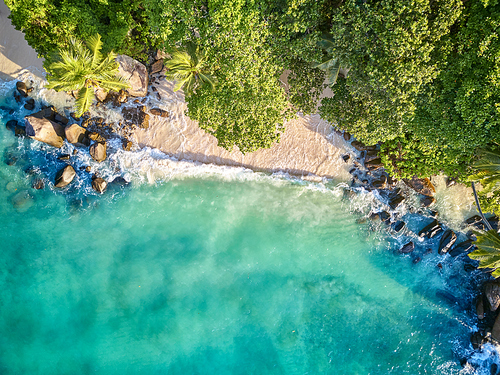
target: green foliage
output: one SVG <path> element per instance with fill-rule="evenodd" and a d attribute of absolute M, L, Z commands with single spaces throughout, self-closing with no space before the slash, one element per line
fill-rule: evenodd
<path fill-rule="evenodd" d="M 68 45 L 70 39 L 85 40 L 97 33 L 103 35 L 103 52 L 116 51 L 120 53 L 126 53 L 134 57 L 145 57 L 144 51 L 155 45 L 156 39 L 147 26 L 146 15 L 141 8 L 140 2 L 129 0 L 86 1 L 78 0 L 67 0 L 63 1 L 55 0 L 5 0 L 6 5 L 11 9 L 10 18 L 17 29 L 22 30 L 28 43 L 43 57 L 47 57 Z"/>
<path fill-rule="evenodd" d="M 478 159 L 472 164 L 473 172 L 475 173 L 469 176 L 469 181 L 479 182 L 483 188 L 478 193 L 479 201 L 484 211 L 496 213 L 494 214 L 500 215 L 500 149 L 490 150 L 478 150 Z"/>
<path fill-rule="evenodd" d="M 316 113 L 319 100 L 324 88 L 323 83 L 325 80 L 325 73 L 319 69 L 315 68 L 312 68 L 310 64 L 298 59 L 291 62 L 289 66 L 290 70 L 288 77 L 288 99 L 295 110 L 307 114 Z"/>
<path fill-rule="evenodd" d="M 324 35 L 316 44 L 325 51 L 325 55 L 321 63 L 314 63 L 312 67 L 325 71 L 328 84 L 332 86 L 336 83 L 341 67 L 340 63 L 340 59 L 336 58 L 333 54 L 334 48 L 334 43 L 330 35 Z"/>
<path fill-rule="evenodd" d="M 168 70 L 165 78 L 177 81 L 173 91 L 177 91 L 183 87 L 186 94 L 191 94 L 199 85 L 208 85 L 213 90 L 215 86 L 215 78 L 208 74 L 206 67 L 204 65 L 205 58 L 201 54 L 199 50 L 191 43 L 185 51 L 177 51 L 172 54 L 172 58 L 164 65 Z"/>
<path fill-rule="evenodd" d="M 446 68 L 441 71 L 432 85 L 428 85 L 419 97 L 415 115 L 410 127 L 420 138 L 433 145 L 446 145 L 455 152 L 469 154 L 477 148 L 484 148 L 489 142 L 500 142 L 500 42 L 499 38 L 500 16 L 500 5 L 484 7 L 480 2 L 467 2 L 465 11 L 459 21 L 457 31 L 449 37 L 454 48 L 446 60 Z"/>
<path fill-rule="evenodd" d="M 475 242 L 477 249 L 468 255 L 471 259 L 479 260 L 479 268 L 489 268 L 494 269 L 492 276 L 496 278 L 500 277 L 500 237 L 495 230 L 491 230 L 481 233 L 477 233 L 477 239 Z"/>
<path fill-rule="evenodd" d="M 424 141 L 417 138 L 414 134 L 409 133 L 404 136 L 388 141 L 381 145 L 380 151 L 381 159 L 388 173 L 399 178 L 411 178 L 415 175 L 422 177 L 429 177 L 443 172 L 447 175 L 453 177 L 457 177 L 462 175 L 466 172 L 466 168 L 471 155 L 461 155 L 457 157 L 441 147 L 431 145 Z"/>
<path fill-rule="evenodd" d="M 71 39 L 69 47 L 60 51 L 55 61 L 53 61 L 47 66 L 48 78 L 49 84 L 45 87 L 59 91 L 78 91 L 76 105 L 76 116 L 80 116 L 89 109 L 95 96 L 94 89 L 98 87 L 106 91 L 112 90 L 118 91 L 129 87 L 129 83 L 117 76 L 118 70 L 118 64 L 115 60 L 116 56 L 112 51 L 104 57 L 101 52 L 102 44 L 100 35 L 98 34 L 89 38 L 86 47 L 82 42 Z"/>

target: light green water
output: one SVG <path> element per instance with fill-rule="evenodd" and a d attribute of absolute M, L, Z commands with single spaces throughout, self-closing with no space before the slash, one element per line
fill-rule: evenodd
<path fill-rule="evenodd" d="M 0 123 L 0 150 L 5 158 L 14 153 L 23 160 L 12 166 L 0 164 L 0 374 L 110 374 L 456 374 L 460 369 L 458 362 L 469 334 L 466 311 L 436 298 L 436 290 L 449 288 L 451 279 L 459 286 L 461 265 L 450 266 L 446 277 L 436 269 L 437 255 L 431 255 L 418 265 L 393 252 L 394 246 L 384 233 L 356 223 L 352 203 L 342 197 L 341 189 L 287 181 L 251 174 L 243 180 L 230 177 L 235 171 L 220 172 L 218 177 L 208 177 L 199 166 L 196 178 L 184 176 L 153 184 L 134 182 L 131 187 L 110 189 L 102 198 L 88 191 L 88 178 L 80 171 L 72 188 L 56 192 L 49 184 L 43 191 L 30 189 L 31 177 L 20 171 L 30 164 L 40 165 L 49 182 L 53 178 L 54 166 L 63 163 L 40 152 L 40 144 L 27 140 L 19 143 L 4 129 L 5 117 Z M 453 289 L 456 296 L 467 291 Z"/>

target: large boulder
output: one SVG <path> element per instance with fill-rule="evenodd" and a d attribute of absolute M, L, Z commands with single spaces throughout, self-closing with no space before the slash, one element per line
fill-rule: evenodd
<path fill-rule="evenodd" d="M 92 158 L 97 162 L 101 162 L 105 160 L 107 156 L 106 151 L 107 147 L 105 142 L 101 143 L 99 142 L 95 142 L 97 143 L 92 144 L 89 149 L 89 152 Z"/>
<path fill-rule="evenodd" d="M 126 55 L 119 55 L 115 58 L 119 65 L 119 70 L 118 75 L 126 79 L 130 83 L 131 87 L 127 89 L 127 93 L 131 96 L 138 97 L 143 97 L 147 95 L 148 81 L 148 73 L 146 68 L 143 64 L 136 60 Z"/>
<path fill-rule="evenodd" d="M 20 81 L 16 82 L 16 87 L 17 91 L 24 97 L 27 97 L 29 92 L 27 87 L 25 83 Z"/>
<path fill-rule="evenodd" d="M 50 120 L 46 118 L 39 118 L 35 116 L 26 116 L 25 119 L 26 131 L 26 135 L 34 139 L 45 143 L 58 148 L 62 147 L 64 142 L 65 134 L 65 130 L 64 126 L 56 122 Z"/>
<path fill-rule="evenodd" d="M 65 128 L 65 134 L 67 141 L 78 146 L 90 146 L 90 140 L 88 136 L 88 131 L 84 128 L 75 123 L 76 124 L 67 125 Z"/>
<path fill-rule="evenodd" d="M 68 165 L 62 169 L 58 171 L 55 177 L 55 187 L 61 188 L 66 186 L 70 183 L 71 183 L 74 178 L 76 174 L 76 173 L 74 169 L 71 165 Z"/>
<path fill-rule="evenodd" d="M 448 252 L 455 243 L 457 239 L 457 235 L 450 229 L 449 229 L 444 232 L 444 233 L 440 240 L 439 245 L 439 251 L 438 249 L 439 254 L 444 254 Z"/>
<path fill-rule="evenodd" d="M 435 188 L 429 179 L 427 178 L 420 179 L 420 178 L 413 177 L 411 180 L 405 179 L 403 180 L 407 186 L 411 187 L 413 189 L 420 194 L 427 196 L 432 196 L 436 193 Z"/>

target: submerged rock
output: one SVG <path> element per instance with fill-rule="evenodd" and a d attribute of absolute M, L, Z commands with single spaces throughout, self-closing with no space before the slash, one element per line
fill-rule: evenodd
<path fill-rule="evenodd" d="M 89 147 L 89 152 L 92 158 L 97 162 L 101 162 L 105 160 L 107 156 L 106 151 L 106 143 L 101 143 L 97 142 L 93 144 Z"/>
<path fill-rule="evenodd" d="M 16 136 L 25 136 L 26 134 L 26 128 L 18 123 L 16 120 L 9 120 L 6 124 L 6 128 L 12 131 L 15 135 Z"/>
<path fill-rule="evenodd" d="M 68 184 L 72 182 L 76 174 L 75 170 L 74 169 L 71 165 L 68 165 L 62 169 L 58 171 L 55 177 L 55 184 L 54 186 L 59 188 L 67 186 Z"/>
<path fill-rule="evenodd" d="M 399 249 L 399 252 L 405 254 L 411 253 L 414 249 L 414 243 L 411 241 L 409 242 Z"/>
<path fill-rule="evenodd" d="M 396 232 L 400 232 L 405 226 L 406 225 L 405 222 L 401 221 L 398 221 L 392 224 L 392 229 Z"/>
<path fill-rule="evenodd" d="M 464 253 L 467 253 L 473 250 L 476 246 L 472 240 L 468 239 L 454 246 L 449 252 L 449 253 L 452 257 L 456 257 Z"/>
<path fill-rule="evenodd" d="M 24 106 L 25 109 L 30 111 L 34 109 L 35 107 L 35 100 L 33 98 L 29 98 L 31 99 L 28 99 Z"/>
<path fill-rule="evenodd" d="M 46 118 L 38 118 L 33 115 L 25 117 L 26 128 L 26 132 L 27 136 L 55 147 L 59 148 L 63 145 L 65 136 L 64 127 L 60 124 L 50 120 Z"/>
<path fill-rule="evenodd" d="M 144 111 L 146 110 L 145 106 L 141 106 L 137 107 L 126 107 L 122 109 L 122 113 L 124 117 L 124 119 L 131 123 L 135 124 L 141 128 L 146 129 L 149 127 L 149 122 L 150 116 Z"/>
<path fill-rule="evenodd" d="M 37 190 L 43 189 L 45 187 L 45 183 L 43 179 L 38 178 L 33 181 L 31 187 Z"/>
<path fill-rule="evenodd" d="M 434 197 L 428 196 L 424 196 L 421 200 L 421 205 L 424 207 L 428 207 L 432 205 L 436 202 L 436 199 Z"/>
<path fill-rule="evenodd" d="M 433 238 L 434 237 L 442 232 L 443 232 L 443 228 L 442 228 L 440 223 L 436 220 L 433 220 L 431 223 L 426 226 L 421 230 L 418 232 L 419 237 Z"/>
<path fill-rule="evenodd" d="M 456 234 L 450 229 L 449 229 L 444 232 L 444 233 L 440 240 L 439 245 L 439 254 L 443 254 L 447 253 L 454 244 L 456 242 L 457 238 Z"/>

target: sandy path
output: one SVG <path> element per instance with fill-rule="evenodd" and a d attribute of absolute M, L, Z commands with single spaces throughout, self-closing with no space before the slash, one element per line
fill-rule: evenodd
<path fill-rule="evenodd" d="M 43 59 L 38 58 L 35 50 L 30 47 L 24 38 L 24 34 L 13 27 L 8 17 L 10 13 L 9 9 L 5 4 L 3 0 L 0 0 L 0 78 L 6 80 L 16 79 L 25 69 L 29 69 L 34 74 L 40 77 L 43 77 Z"/>
<path fill-rule="evenodd" d="M 179 159 L 185 159 L 215 164 L 241 166 L 260 171 L 273 172 L 283 171 L 295 175 L 306 176 L 312 180 L 320 177 L 348 179 L 347 165 L 340 156 L 347 152 L 348 146 L 342 137 L 326 122 L 317 115 L 301 117 L 286 124 L 286 131 L 282 136 L 280 142 L 269 149 L 264 149 L 251 153 L 243 154 L 237 150 L 229 151 L 217 146 L 217 139 L 198 127 L 197 123 L 185 116 L 186 105 L 182 92 L 173 93 L 173 82 L 164 81 L 155 85 L 162 99 L 158 100 L 152 95 L 149 101 L 149 107 L 158 107 L 169 111 L 169 118 L 151 116 L 150 125 L 147 130 L 139 129 L 135 131 L 135 139 L 142 148 L 146 146 L 156 148 Z"/>

